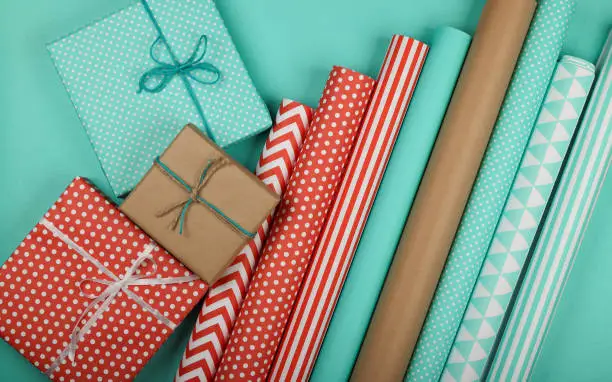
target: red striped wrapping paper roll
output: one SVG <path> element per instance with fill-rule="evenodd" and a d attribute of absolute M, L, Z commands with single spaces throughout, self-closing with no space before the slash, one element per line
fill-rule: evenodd
<path fill-rule="evenodd" d="M 255 236 L 243 249 L 226 270 L 223 275 L 211 288 L 196 322 L 175 378 L 175 382 L 202 381 L 212 381 L 229 338 L 230 331 L 233 326 L 246 292 L 263 244 L 268 232 L 272 217 L 270 216 L 262 225 Z M 270 132 L 257 165 L 256 174 L 269 188 L 282 195 L 301 147 L 312 118 L 313 110 L 309 107 L 294 101 L 283 99 L 276 117 L 275 125 Z"/>
<path fill-rule="evenodd" d="M 270 374 L 269 381 L 302 381 L 308 379 L 338 298 L 386 166 L 428 51 L 428 46 L 409 37 L 395 35 L 392 39 L 382 66 L 374 93 L 339 191 L 314 253 L 313 259 L 294 308 Z"/>
<path fill-rule="evenodd" d="M 215 380 L 237 380 L 262 381 L 266 379 L 315 246 L 336 193 L 374 87 L 375 81 L 369 77 L 345 68 L 333 67 L 318 107 L 283 198 L 278 207 L 272 227 L 246 298 L 233 330 Z"/>

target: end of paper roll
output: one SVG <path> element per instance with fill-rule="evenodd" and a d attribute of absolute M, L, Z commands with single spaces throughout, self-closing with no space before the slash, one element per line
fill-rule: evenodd
<path fill-rule="evenodd" d="M 566 63 L 574 65 L 588 72 L 589 73 L 594 73 L 596 68 L 594 64 L 581 58 L 569 55 L 563 55 L 559 61 L 561 63 Z"/>
<path fill-rule="evenodd" d="M 462 39 L 466 41 L 471 41 L 472 36 L 463 30 L 448 26 L 441 26 L 433 29 L 433 35 L 440 36 L 445 36 L 447 35 L 452 36 L 453 39 Z"/>

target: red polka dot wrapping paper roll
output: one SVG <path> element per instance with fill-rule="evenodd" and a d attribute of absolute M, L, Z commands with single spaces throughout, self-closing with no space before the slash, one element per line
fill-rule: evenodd
<path fill-rule="evenodd" d="M 321 98 L 286 191 L 279 205 L 264 249 L 219 368 L 215 380 L 265 380 L 267 376 L 315 246 L 345 169 L 375 84 L 374 80 L 364 75 L 345 68 L 333 67 Z"/>
<path fill-rule="evenodd" d="M 0 336 L 54 381 L 102 380 L 107 381 L 131 381 L 206 292 L 207 286 L 164 250 L 159 247 L 101 194 L 83 179 L 77 177 L 14 252 L 0 269 Z"/>
<path fill-rule="evenodd" d="M 395 35 L 392 39 L 384 60 L 373 96 L 339 190 L 320 238 L 288 324 L 269 377 L 269 381 L 302 381 L 308 379 L 331 317 L 374 199 L 423 65 L 428 51 L 428 46 L 407 36 Z"/>
<path fill-rule="evenodd" d="M 259 229 L 253 239 L 247 244 L 218 281 L 213 284 L 206 298 L 193 330 L 175 378 L 175 382 L 186 382 L 196 380 L 212 380 L 219 364 L 237 315 L 243 301 L 273 217 L 269 216 Z M 274 126 L 271 130 L 257 165 L 256 174 L 268 187 L 280 195 L 285 189 L 314 112 L 310 107 L 294 101 L 284 99 L 279 108 Z"/>

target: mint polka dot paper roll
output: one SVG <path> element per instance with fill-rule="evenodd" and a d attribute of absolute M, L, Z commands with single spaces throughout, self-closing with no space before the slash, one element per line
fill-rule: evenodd
<path fill-rule="evenodd" d="M 407 373 L 406 381 L 432 381 L 440 378 L 490 244 L 533 129 L 538 113 L 557 63 L 574 7 L 574 0 L 542 0 L 538 6 L 488 147 L 449 255 Z"/>
<path fill-rule="evenodd" d="M 219 146 L 224 147 L 252 136 L 270 127 L 272 123 L 268 110 L 255 88 L 218 11 L 212 0 L 145 0 L 135 4 L 50 44 L 48 50 L 86 131 L 114 192 L 120 196 L 130 191 L 149 169 L 155 156 L 160 154 L 186 123 L 193 123 L 205 132 L 207 125 L 211 136 Z M 144 83 L 155 91 L 139 91 L 142 75 L 154 70 L 158 72 Z M 168 44 L 155 43 L 160 36 L 153 19 L 158 25 Z M 219 70 L 219 80 L 215 84 L 215 73 L 211 66 Z M 181 65 L 182 73 L 172 73 Z M 173 60 L 172 53 L 178 65 L 172 68 Z M 162 89 L 154 89 L 164 81 Z"/>
<path fill-rule="evenodd" d="M 535 242 L 536 234 L 558 177 L 594 79 L 595 69 L 592 64 L 575 57 L 564 56 L 558 64 L 522 162 L 487 254 L 445 367 L 442 378 L 442 382 L 469 382 L 481 380 L 485 374 L 485 367 L 493 351 L 495 342 L 501 330 L 503 317 L 511 307 L 511 297 L 519 283 L 519 278 L 527 259 L 528 254 Z"/>

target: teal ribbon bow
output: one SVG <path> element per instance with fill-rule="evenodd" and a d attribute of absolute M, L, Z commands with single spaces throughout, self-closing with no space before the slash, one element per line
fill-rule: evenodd
<path fill-rule="evenodd" d="M 209 160 L 203 170 L 196 185 L 192 187 L 165 164 L 161 161 L 159 157 L 155 157 L 154 163 L 159 166 L 162 170 L 187 191 L 188 197 L 184 200 L 170 206 L 157 214 L 158 218 L 164 216 L 178 208 L 182 209 L 172 223 L 172 230 L 179 226 L 179 235 L 183 233 L 187 212 L 194 203 L 199 203 L 207 207 L 238 231 L 240 233 L 250 238 L 254 237 L 255 233 L 248 231 L 235 221 L 225 214 L 216 206 L 200 196 L 201 191 L 217 170 L 229 164 L 221 158 Z"/>
<path fill-rule="evenodd" d="M 138 92 L 158 93 L 164 90 L 174 77 L 178 76 L 182 81 L 189 96 L 192 100 L 198 114 L 202 121 L 204 129 L 207 135 L 211 140 L 215 141 L 214 137 L 204 114 L 203 108 L 197 97 L 190 81 L 193 81 L 203 85 L 213 85 L 217 83 L 221 80 L 221 72 L 217 67 L 210 63 L 203 60 L 208 46 L 208 37 L 205 35 L 201 35 L 196 44 L 192 54 L 186 61 L 181 62 L 171 48 L 149 5 L 146 0 L 141 0 L 144 9 L 156 29 L 158 36 L 151 46 L 149 52 L 150 57 L 157 65 L 140 76 Z M 156 54 L 160 45 L 166 48 L 172 62 L 165 62 Z"/>
<path fill-rule="evenodd" d="M 219 69 L 212 64 L 203 61 L 206 52 L 208 39 L 206 35 L 202 35 L 198 41 L 191 56 L 184 63 L 164 63 L 156 53 L 158 45 L 162 43 L 161 37 L 157 38 L 150 48 L 150 58 L 159 65 L 147 71 L 140 78 L 138 92 L 145 91 L 151 93 L 159 93 L 168 85 L 175 76 L 187 77 L 194 81 L 204 85 L 212 85 L 218 83 L 221 77 Z M 196 73 L 200 72 L 206 77 L 200 77 Z M 206 76 L 212 76 L 212 79 L 207 79 Z"/>

